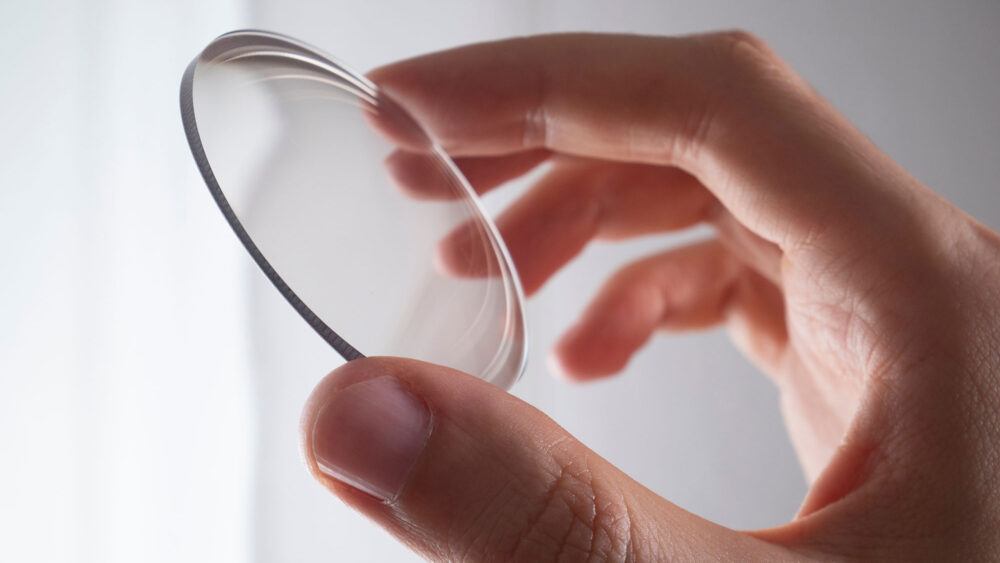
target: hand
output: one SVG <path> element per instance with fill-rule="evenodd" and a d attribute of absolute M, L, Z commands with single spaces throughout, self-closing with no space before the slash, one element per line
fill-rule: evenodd
<path fill-rule="evenodd" d="M 595 238 L 616 239 L 710 223 L 718 238 L 647 258 L 615 273 L 554 351 L 558 364 L 571 378 L 588 379 L 614 374 L 656 330 L 685 330 L 725 324 L 739 348 L 777 383 L 789 432 L 812 486 L 797 518 L 780 528 L 742 533 L 700 519 L 650 492 L 579 443 L 536 409 L 487 384 L 449 369 L 404 359 L 374 358 L 349 363 L 328 376 L 314 391 L 303 417 L 304 454 L 316 479 L 420 553 L 432 559 L 507 560 L 828 559 L 986 559 L 1000 550 L 1000 238 L 930 191 L 897 166 L 813 91 L 761 41 L 741 31 L 679 38 L 593 35 L 543 36 L 470 46 L 406 61 L 373 71 L 372 78 L 427 124 L 479 191 L 489 190 L 547 160 L 552 167 L 530 191 L 497 220 L 529 294 Z"/>

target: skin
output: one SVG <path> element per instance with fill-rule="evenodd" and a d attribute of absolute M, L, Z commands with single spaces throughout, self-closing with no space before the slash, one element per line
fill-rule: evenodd
<path fill-rule="evenodd" d="M 742 31 L 673 38 L 601 35 L 539 36 L 463 47 L 381 67 L 370 77 L 427 125 L 479 191 L 487 191 L 548 161 L 546 175 L 497 220 L 529 295 L 594 239 L 620 239 L 709 223 L 718 235 L 710 240 L 651 256 L 614 273 L 552 353 L 565 377 L 582 381 L 614 375 L 654 333 L 726 326 L 738 348 L 779 386 L 784 421 L 812 486 L 798 516 L 779 528 L 749 532 L 726 529 L 686 512 L 638 484 L 582 445 L 535 408 L 469 375 L 408 359 L 372 358 L 346 364 L 319 384 L 303 413 L 303 447 L 308 467 L 330 490 L 428 558 L 438 560 L 848 560 L 990 560 L 1000 554 L 1000 237 L 931 191 L 895 164 L 804 82 L 764 42 Z M 435 420 L 427 444 L 397 498 L 384 503 L 321 473 L 312 455 L 310 429 L 320 407 L 349 382 L 388 374 L 400 380 L 427 405 Z"/>

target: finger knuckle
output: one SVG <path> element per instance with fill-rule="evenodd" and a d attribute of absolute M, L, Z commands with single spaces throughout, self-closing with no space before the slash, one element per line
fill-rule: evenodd
<path fill-rule="evenodd" d="M 733 29 L 716 34 L 714 38 L 720 53 L 729 63 L 734 64 L 741 68 L 748 67 L 755 71 L 762 67 L 772 67 L 777 57 L 765 41 L 756 35 L 748 31 L 740 29 Z"/>
<path fill-rule="evenodd" d="M 730 44 L 736 44 L 743 45 L 757 49 L 767 49 L 766 42 L 757 35 L 747 30 L 739 28 L 734 28 L 721 31 L 717 34 L 724 41 Z"/>
<path fill-rule="evenodd" d="M 773 93 L 776 85 L 786 84 L 793 80 L 794 74 L 766 41 L 746 30 L 736 29 L 712 34 L 705 37 L 705 43 L 708 53 L 703 57 L 707 74 L 705 79 L 717 90 L 731 94 L 740 93 L 741 97 L 750 92 L 759 90 Z"/>
<path fill-rule="evenodd" d="M 696 102 L 691 105 L 674 150 L 675 157 L 681 161 L 687 160 L 696 161 L 704 149 L 710 145 L 712 138 L 718 134 L 719 122 L 731 123 L 734 117 L 739 116 L 742 108 L 759 105 L 760 94 L 772 91 L 774 82 L 781 74 L 780 60 L 761 38 L 745 30 L 736 29 L 694 37 L 692 42 L 693 48 L 691 59 L 698 62 L 693 70 L 695 82 L 698 86 Z"/>

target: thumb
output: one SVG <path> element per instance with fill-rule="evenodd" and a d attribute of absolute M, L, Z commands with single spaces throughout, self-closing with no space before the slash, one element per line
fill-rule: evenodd
<path fill-rule="evenodd" d="M 342 500 L 373 519 L 412 548 L 430 559 L 484 561 L 714 559 L 743 558 L 756 555 L 773 560 L 787 558 L 789 553 L 767 542 L 709 523 L 661 499 L 591 452 L 538 410 L 495 387 L 466 374 L 431 364 L 397 358 L 369 358 L 352 361 L 329 374 L 315 389 L 306 406 L 302 421 L 303 449 L 307 465 L 317 479 Z"/>

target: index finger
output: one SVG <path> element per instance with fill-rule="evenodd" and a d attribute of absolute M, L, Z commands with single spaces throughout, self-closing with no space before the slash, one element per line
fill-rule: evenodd
<path fill-rule="evenodd" d="M 549 35 L 478 44 L 427 55 L 376 69 L 369 76 L 421 119 L 447 151 L 454 155 L 494 155 L 539 148 L 592 157 L 678 166 L 697 177 L 746 227 L 788 251 L 802 244 L 832 244 L 882 228 L 887 209 L 906 212 L 916 204 L 906 191 L 918 185 L 814 92 L 763 43 L 742 31 L 676 38 L 586 34 Z"/>

